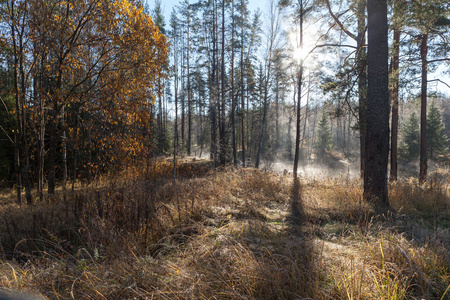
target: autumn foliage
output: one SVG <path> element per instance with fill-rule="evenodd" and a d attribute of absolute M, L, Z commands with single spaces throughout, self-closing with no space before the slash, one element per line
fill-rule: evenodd
<path fill-rule="evenodd" d="M 28 186 L 38 180 L 38 188 L 42 194 L 44 178 L 47 178 L 50 194 L 54 193 L 56 182 L 60 178 L 64 183 L 71 178 L 91 178 L 100 171 L 117 169 L 148 156 L 150 149 L 150 131 L 152 107 L 157 95 L 156 83 L 167 76 L 169 47 L 166 37 L 162 35 L 139 1 L 129 0 L 88 0 L 74 1 L 52 0 L 32 0 L 22 1 L 8 0 L 1 5 L 1 17 L 5 26 L 2 42 L 3 48 L 2 55 L 8 66 L 8 74 L 2 80 L 14 101 L 7 103 L 9 116 L 18 125 L 9 132 L 10 139 L 14 142 L 16 154 L 15 166 L 18 186 Z"/>

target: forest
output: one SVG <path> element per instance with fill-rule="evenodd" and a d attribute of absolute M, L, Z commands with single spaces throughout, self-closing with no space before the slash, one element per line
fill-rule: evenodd
<path fill-rule="evenodd" d="M 0 9 L 0 299 L 450 299 L 450 3 L 445 0 L 266 0 L 253 12 L 249 0 L 182 0 L 171 8 L 164 1 L 120 0 L 1 0 Z"/>

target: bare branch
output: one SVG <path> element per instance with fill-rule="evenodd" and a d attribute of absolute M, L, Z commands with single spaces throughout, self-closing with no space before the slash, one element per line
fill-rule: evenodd
<path fill-rule="evenodd" d="M 330 47 L 347 47 L 355 49 L 357 49 L 357 47 L 352 45 L 338 44 L 322 44 L 320 45 L 315 45 L 314 49 L 313 50 L 317 49 L 315 48 Z"/>
<path fill-rule="evenodd" d="M 450 88 L 450 85 L 443 81 L 439 79 L 432 79 L 434 80 L 429 80 L 426 82 L 438 82 L 443 84 L 449 88 Z"/>
<path fill-rule="evenodd" d="M 441 62 L 444 61 L 450 61 L 450 58 L 440 58 L 442 59 L 438 59 L 427 61 L 427 63 Z"/>
<path fill-rule="evenodd" d="M 357 36 L 350 32 L 341 22 L 337 16 L 333 13 L 329 0 L 325 0 L 326 5 L 330 14 L 339 27 L 350 37 L 354 40 L 357 41 Z"/>
<path fill-rule="evenodd" d="M 0 128 L 4 133 L 8 139 L 9 140 L 13 143 L 14 143 L 14 142 L 10 136 L 9 135 L 7 131 L 0 125 Z"/>

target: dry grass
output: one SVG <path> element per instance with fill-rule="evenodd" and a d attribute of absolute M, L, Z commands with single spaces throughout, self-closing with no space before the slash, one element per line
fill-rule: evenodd
<path fill-rule="evenodd" d="M 52 204 L 39 204 L 33 207 L 20 207 L 5 199 L 0 210 L 1 249 L 0 284 L 7 291 L 33 292 L 50 299 L 350 299 L 447 299 L 446 289 L 450 284 L 450 233 L 448 229 L 450 198 L 444 181 L 436 181 L 424 188 L 409 182 L 393 184 L 389 193 L 395 214 L 381 218 L 374 216 L 373 208 L 361 201 L 362 189 L 360 182 L 345 180 L 304 180 L 298 185 L 289 177 L 247 169 L 224 168 L 213 173 L 207 161 L 180 161 L 177 182 L 172 181 L 173 165 L 171 161 L 156 162 L 141 175 L 135 170 L 129 171 L 129 175 L 101 181 L 97 186 L 80 188 L 56 199 Z"/>

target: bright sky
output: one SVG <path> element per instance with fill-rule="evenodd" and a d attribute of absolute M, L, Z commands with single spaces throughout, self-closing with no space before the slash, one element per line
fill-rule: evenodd
<path fill-rule="evenodd" d="M 162 7 L 165 15 L 165 20 L 167 25 L 169 22 L 170 13 L 172 12 L 173 8 L 181 2 L 181 0 L 161 0 Z M 264 7 L 266 4 L 267 6 L 267 0 L 249 0 L 249 9 L 252 13 L 259 7 L 262 11 Z M 152 9 L 153 9 L 155 4 L 155 0 L 145 0 L 149 5 L 151 10 Z M 194 3 L 196 1 L 194 0 L 190 0 L 190 3 Z"/>
<path fill-rule="evenodd" d="M 166 24 L 169 24 L 170 14 L 175 6 L 176 6 L 183 0 L 161 0 L 163 12 L 164 12 Z M 267 9 L 269 0 L 249 0 L 249 9 L 252 14 L 257 8 L 260 8 L 262 12 L 262 20 L 264 20 L 264 13 Z M 439 71 L 434 74 L 429 74 L 429 80 L 435 79 L 439 79 L 445 82 L 450 86 L 450 75 L 443 73 L 444 70 Z M 450 88 L 441 83 L 437 84 L 438 83 L 431 83 L 428 91 L 435 91 L 436 89 L 449 95 L 450 95 Z M 153 9 L 155 4 L 155 0 L 145 0 L 149 5 L 150 9 Z M 193 3 L 197 0 L 190 0 L 190 3 Z"/>

